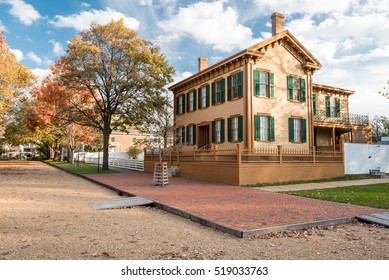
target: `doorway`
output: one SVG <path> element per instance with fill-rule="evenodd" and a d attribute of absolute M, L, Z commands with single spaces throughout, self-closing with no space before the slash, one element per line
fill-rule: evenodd
<path fill-rule="evenodd" d="M 198 127 L 199 129 L 198 148 L 201 149 L 201 148 L 205 149 L 209 148 L 210 140 L 210 126 L 209 124 L 207 125 L 202 125 Z"/>

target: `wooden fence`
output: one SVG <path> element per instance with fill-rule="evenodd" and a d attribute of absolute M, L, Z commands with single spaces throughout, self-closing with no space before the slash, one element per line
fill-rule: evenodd
<path fill-rule="evenodd" d="M 217 149 L 215 148 L 207 150 L 199 149 L 194 148 L 192 151 L 176 149 L 168 151 L 145 151 L 145 161 L 158 162 L 162 157 L 162 161 L 170 162 L 170 165 L 177 165 L 181 162 L 198 162 L 211 163 L 209 162 L 222 163 L 249 164 L 263 164 L 276 163 L 280 164 L 287 163 L 309 163 L 313 164 L 328 163 L 339 163 L 343 164 L 343 150 L 321 149 L 312 146 L 310 149 L 288 149 L 278 146 L 275 148 L 265 148 L 243 149 L 238 143 L 236 149 Z"/>

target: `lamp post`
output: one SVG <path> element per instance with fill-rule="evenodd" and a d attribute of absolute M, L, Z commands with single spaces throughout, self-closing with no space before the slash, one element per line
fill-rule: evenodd
<path fill-rule="evenodd" d="M 99 164 L 100 166 L 100 144 L 99 142 L 97 148 L 98 146 L 98 166 L 97 173 L 99 173 L 100 169 Z"/>

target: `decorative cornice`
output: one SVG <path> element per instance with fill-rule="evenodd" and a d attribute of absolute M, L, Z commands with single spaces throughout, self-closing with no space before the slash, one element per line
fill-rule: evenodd
<path fill-rule="evenodd" d="M 326 94 L 333 94 L 344 95 L 348 96 L 355 93 L 355 91 L 341 88 L 334 87 L 326 85 L 323 85 L 314 83 L 312 84 L 313 88 L 313 92 L 321 93 Z"/>

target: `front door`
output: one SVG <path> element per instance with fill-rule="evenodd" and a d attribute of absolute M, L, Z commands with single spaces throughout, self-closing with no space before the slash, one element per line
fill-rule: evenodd
<path fill-rule="evenodd" d="M 209 124 L 207 125 L 203 125 L 198 127 L 199 129 L 198 147 L 199 149 L 204 148 L 209 148 L 210 138 L 210 126 Z"/>

